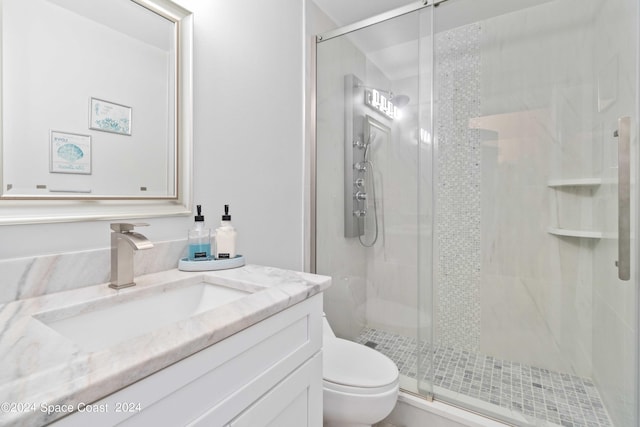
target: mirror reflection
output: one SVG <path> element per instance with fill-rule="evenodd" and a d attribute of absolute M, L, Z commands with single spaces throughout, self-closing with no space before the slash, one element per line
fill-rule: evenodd
<path fill-rule="evenodd" d="M 2 198 L 177 198 L 176 91 L 176 23 L 130 0 L 2 0 Z"/>

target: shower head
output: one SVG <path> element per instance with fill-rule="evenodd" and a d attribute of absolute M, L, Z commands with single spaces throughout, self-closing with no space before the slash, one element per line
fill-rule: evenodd
<path fill-rule="evenodd" d="M 397 94 L 391 93 L 391 99 L 390 99 L 396 107 L 401 108 L 402 108 L 408 104 L 410 100 L 410 96 L 403 94 Z"/>

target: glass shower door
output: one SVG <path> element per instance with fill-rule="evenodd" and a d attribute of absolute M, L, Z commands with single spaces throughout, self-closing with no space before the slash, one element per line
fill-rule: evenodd
<path fill-rule="evenodd" d="M 638 3 L 634 0 L 448 0 L 437 5 L 366 22 L 325 36 L 317 45 L 316 272 L 333 276 L 333 286 L 325 294 L 325 311 L 337 335 L 365 344 L 389 356 L 399 366 L 402 389 L 451 403 L 518 425 L 637 427 L 637 414 L 638 158 Z"/>
<path fill-rule="evenodd" d="M 430 57 L 428 31 L 425 7 L 399 14 L 391 19 L 371 20 L 354 30 L 324 35 L 317 45 L 316 92 L 317 96 L 316 131 L 316 272 L 333 277 L 333 285 L 324 295 L 326 317 L 338 336 L 364 344 L 390 357 L 399 368 L 401 388 L 413 392 L 431 392 L 424 376 L 429 364 L 419 362 L 420 349 L 425 347 L 431 310 L 423 290 L 418 291 L 418 228 L 422 225 L 423 206 L 418 206 L 418 195 L 431 181 L 418 181 L 419 169 L 425 167 L 425 142 L 430 131 L 430 104 L 429 85 L 430 73 L 422 69 L 426 57 Z M 422 269 L 431 257 L 421 257 Z"/>
<path fill-rule="evenodd" d="M 435 151 L 434 134 L 434 8 L 421 9 L 419 17 L 419 30 L 420 34 L 418 46 L 419 74 L 419 99 L 417 131 L 417 195 L 418 199 L 417 232 L 417 257 L 418 279 L 417 283 L 418 339 L 419 344 L 416 353 L 418 371 L 417 380 L 418 393 L 429 400 L 433 400 L 434 368 L 434 268 L 434 221 L 435 207 L 433 202 L 434 194 L 434 155 Z"/>
<path fill-rule="evenodd" d="M 633 0 L 572 0 L 504 2 L 484 0 L 449 0 L 434 9 L 434 95 L 433 194 L 420 194 L 433 205 L 432 271 L 423 271 L 420 281 L 431 281 L 433 287 L 434 397 L 522 425 L 637 426 L 637 277 L 638 87 L 638 2 Z"/>

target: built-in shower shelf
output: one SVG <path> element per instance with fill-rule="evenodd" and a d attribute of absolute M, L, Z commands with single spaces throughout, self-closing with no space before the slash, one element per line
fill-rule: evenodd
<path fill-rule="evenodd" d="M 579 230 L 567 229 L 552 227 L 548 227 L 546 231 L 550 234 L 560 236 L 582 238 L 600 239 L 605 237 L 603 232 L 597 231 Z"/>
<path fill-rule="evenodd" d="M 547 186 L 551 188 L 566 187 L 593 187 L 601 185 L 603 182 L 602 178 L 577 178 L 573 179 L 561 179 L 549 180 Z"/>

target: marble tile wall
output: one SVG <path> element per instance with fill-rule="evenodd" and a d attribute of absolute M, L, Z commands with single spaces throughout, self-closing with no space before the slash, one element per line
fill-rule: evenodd
<path fill-rule="evenodd" d="M 594 226 L 590 194 L 593 189 L 551 188 L 547 186 L 548 180 L 589 177 L 594 176 L 598 145 L 593 134 L 594 89 L 592 41 L 594 35 L 590 25 L 593 14 L 592 2 L 566 1 L 548 3 L 489 19 L 483 23 L 481 105 L 480 128 L 494 132 L 483 144 L 483 194 L 482 217 L 482 287 L 484 295 L 501 295 L 496 291 L 506 286 L 513 298 L 495 300 L 490 312 L 483 313 L 481 352 L 585 376 L 591 377 L 592 321 L 592 279 L 589 271 L 592 265 L 595 240 L 553 236 L 547 233 L 548 226 L 587 230 Z M 545 342 L 547 351 L 539 351 L 539 342 Z"/>
<path fill-rule="evenodd" d="M 637 104 L 640 74 L 637 67 L 638 47 L 639 3 L 631 0 L 613 0 L 598 3 L 593 23 L 595 53 L 593 67 L 597 97 L 594 130 L 597 137 L 604 183 L 593 195 L 593 206 L 595 221 L 603 230 L 615 236 L 617 232 L 617 185 L 613 184 L 617 182 L 617 138 L 612 137 L 620 116 L 631 116 L 632 128 L 638 130 L 638 117 Z M 616 426 L 638 425 L 636 384 L 638 380 L 637 347 L 637 329 L 638 255 L 637 241 L 632 246 L 632 281 L 619 281 L 615 261 L 618 257 L 617 239 L 605 238 L 594 249 L 594 262 L 589 272 L 593 275 L 593 378 Z M 631 207 L 632 229 L 637 234 L 638 162 L 632 160 Z M 640 159 L 638 135 L 632 132 L 631 149 L 631 159 Z"/>
<path fill-rule="evenodd" d="M 416 299 L 418 294 L 417 245 L 417 182 L 418 173 L 416 136 L 418 103 L 417 98 L 417 78 L 413 76 L 407 78 L 393 81 L 392 89 L 397 93 L 407 94 L 411 99 L 408 105 L 402 108 L 401 119 L 386 122 L 391 131 L 389 140 L 380 140 L 380 145 L 372 154 L 372 159 L 376 172 L 376 192 L 379 228 L 379 240 L 374 247 L 368 251 L 367 276 L 367 325 L 415 337 L 418 318 Z"/>
<path fill-rule="evenodd" d="M 16 300 L 29 298 L 51 293 L 104 283 L 108 283 L 110 279 L 110 248 L 96 250 L 64 253 L 25 258 L 9 259 L 0 260 L 0 304 Z M 187 240 L 175 240 L 174 241 L 154 242 L 154 247 L 148 250 L 134 252 L 134 275 L 137 276 L 177 268 L 178 260 L 186 254 Z"/>
<path fill-rule="evenodd" d="M 483 118 L 496 118 L 507 113 L 518 116 L 510 134 L 504 126 L 483 149 L 484 182 L 492 184 L 497 196 L 483 203 L 483 295 L 503 295 L 504 300 L 494 299 L 491 306 L 483 305 L 483 337 L 496 337 L 481 343 L 481 352 L 498 351 L 497 355 L 518 361 L 526 356 L 535 365 L 592 378 L 615 425 L 634 425 L 634 383 L 638 375 L 634 362 L 636 327 L 635 314 L 636 288 L 618 280 L 614 262 L 617 258 L 617 141 L 612 136 L 618 116 L 629 115 L 637 118 L 637 53 L 638 3 L 625 0 L 604 2 L 567 0 L 547 4 L 484 22 L 482 102 Z M 592 178 L 603 178 L 603 184 L 589 188 L 545 188 L 545 180 Z M 544 233 L 549 225 L 569 229 L 602 231 L 605 238 L 591 239 L 552 236 Z M 546 328 L 547 354 L 540 354 L 535 343 Z M 514 354 L 508 342 L 521 342 L 521 355 Z M 638 140 L 632 140 L 632 158 L 638 158 Z M 520 313 L 508 314 L 511 307 Z M 634 164 L 633 177 L 638 171 Z"/>
<path fill-rule="evenodd" d="M 324 42 L 318 46 L 317 168 L 319 177 L 317 183 L 317 273 L 333 276 L 333 285 L 324 295 L 325 311 L 337 335 L 354 339 L 365 325 L 371 325 L 414 335 L 416 331 L 417 313 L 415 306 L 417 289 L 416 218 L 417 165 L 416 161 L 417 95 L 417 75 L 393 81 L 356 44 L 356 38 L 346 36 Z M 354 74 L 368 86 L 409 95 L 411 103 L 402 110 L 403 118 L 392 122 L 371 109 L 365 109 L 366 113 L 390 129 L 391 138 L 384 137 L 380 131 L 370 147 L 370 159 L 373 164 L 373 174 L 367 177 L 368 211 L 363 242 L 370 243 L 375 235 L 372 180 L 375 184 L 378 239 L 374 246 L 369 248 L 362 245 L 357 238 L 345 238 L 343 221 L 344 191 L 344 78 L 345 74 Z"/>
<path fill-rule="evenodd" d="M 318 45 L 317 50 L 317 144 L 316 159 L 319 179 L 317 179 L 316 268 L 317 273 L 332 276 L 333 286 L 324 293 L 324 309 L 335 333 L 339 336 L 347 338 L 354 338 L 366 323 L 366 257 L 365 248 L 361 246 L 357 238 L 344 238 L 344 201 L 344 76 L 352 73 L 362 79 L 366 72 L 366 64 L 364 56 L 354 44 L 344 38 L 337 38 Z"/>

